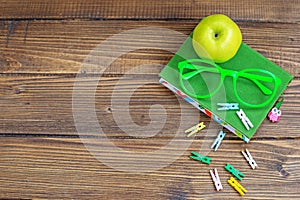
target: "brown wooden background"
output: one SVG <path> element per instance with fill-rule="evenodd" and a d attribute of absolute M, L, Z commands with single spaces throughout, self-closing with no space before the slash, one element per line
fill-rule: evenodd
<path fill-rule="evenodd" d="M 188 0 L 163 1 L 107 0 L 99 1 L 93 0 L 53 1 L 31 0 L 26 1 L 16 0 L 6 1 L 0 0 L 0 198 L 29 199 L 33 198 L 68 199 L 209 199 L 239 199 L 240 197 L 226 182 L 229 175 L 222 167 L 228 162 L 236 166 L 248 176 L 241 183 L 249 190 L 244 199 L 300 199 L 300 174 L 300 122 L 299 118 L 300 110 L 300 4 L 299 0 L 232 0 L 228 1 Z M 281 109 L 283 113 L 280 124 L 273 124 L 266 120 L 248 145 L 232 134 L 227 134 L 219 150 L 210 154 L 214 161 L 209 167 L 193 161 L 187 157 L 192 149 L 198 151 L 202 144 L 212 142 L 214 137 L 205 137 L 206 129 L 197 136 L 191 146 L 177 161 L 162 169 L 150 173 L 140 174 L 121 172 L 101 163 L 86 150 L 77 133 L 74 123 L 72 109 L 72 90 L 76 75 L 86 57 L 98 44 L 117 33 L 134 28 L 153 26 L 175 30 L 187 35 L 192 31 L 202 17 L 216 13 L 223 13 L 234 19 L 241 28 L 245 42 L 295 76 L 285 93 L 285 101 Z M 181 112 L 176 96 L 157 83 L 157 75 L 173 54 L 169 52 L 150 49 L 133 51 L 117 59 L 103 77 L 103 82 L 98 86 L 96 102 L 97 116 L 108 138 L 118 146 L 133 152 L 152 151 L 163 147 L 174 137 Z M 130 103 L 130 110 L 132 118 L 137 125 L 145 126 L 150 122 L 149 105 L 160 104 L 167 109 L 168 118 L 165 128 L 154 137 L 150 138 L 129 137 L 119 130 L 112 116 L 114 110 L 110 104 L 110 97 L 114 86 L 123 75 L 135 66 L 154 62 L 160 66 L 146 71 L 137 71 L 132 74 L 137 78 L 120 83 L 125 95 L 129 88 L 146 81 L 149 84 L 137 89 Z M 224 188 L 223 192 L 216 192 L 207 170 L 218 167 Z M 257 170 L 252 171 L 239 153 L 245 146 L 249 149 L 259 165 Z M 155 42 L 168 43 L 176 50 L 183 42 L 175 37 L 162 37 Z M 201 114 L 201 120 L 208 124 L 212 123 L 209 118 Z M 198 112 L 189 105 L 181 103 L 193 113 Z M 113 153 L 109 154 L 116 163 L 120 162 Z M 132 46 L 137 44 L 128 40 L 126 45 Z M 161 155 L 159 159 L 163 159 L 170 155 Z M 140 44 L 148 44 L 141 39 Z"/>

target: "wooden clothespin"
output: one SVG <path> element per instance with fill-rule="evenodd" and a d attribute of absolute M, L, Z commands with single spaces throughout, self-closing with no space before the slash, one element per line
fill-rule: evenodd
<path fill-rule="evenodd" d="M 228 163 L 225 167 L 226 170 L 232 174 L 239 180 L 241 181 L 242 179 L 245 175 L 243 173 L 236 169 L 232 166 L 229 164 Z"/>
<path fill-rule="evenodd" d="M 216 190 L 218 191 L 223 189 L 218 173 L 216 168 L 215 168 L 213 173 L 213 170 L 210 170 L 210 174 L 214 183 Z"/>
<path fill-rule="evenodd" d="M 221 106 L 217 109 L 220 110 L 238 110 L 239 108 L 238 106 L 240 105 L 237 103 L 217 103 L 218 106 Z"/>
<path fill-rule="evenodd" d="M 254 127 L 252 123 L 246 115 L 242 109 L 240 109 L 240 110 L 236 112 L 236 113 L 244 125 L 247 130 L 251 129 L 249 127 L 249 125 L 252 129 Z"/>
<path fill-rule="evenodd" d="M 248 150 L 246 149 L 244 150 L 247 152 L 241 151 L 241 152 L 252 168 L 252 169 L 256 169 L 254 168 L 258 167 L 255 161 Z"/>
<path fill-rule="evenodd" d="M 245 196 L 244 195 L 247 191 L 243 186 L 238 183 L 238 181 L 236 181 L 233 177 L 229 177 L 231 178 L 228 180 L 229 185 L 230 184 L 241 196 Z"/>
<path fill-rule="evenodd" d="M 221 130 L 218 135 L 214 142 L 211 146 L 211 148 L 214 148 L 214 151 L 218 151 L 217 150 L 226 134 L 226 133 Z"/>
<path fill-rule="evenodd" d="M 281 106 L 284 100 L 284 99 L 283 95 L 282 98 L 272 109 L 268 114 L 268 117 L 270 121 L 274 123 L 274 122 L 278 122 L 280 119 L 280 117 L 282 113 L 280 109 Z"/>
<path fill-rule="evenodd" d="M 195 160 L 200 161 L 204 163 L 209 165 L 211 161 L 211 158 L 206 156 L 204 156 L 196 152 L 192 151 L 191 154 L 193 154 L 189 157 Z"/>
<path fill-rule="evenodd" d="M 186 130 L 185 133 L 190 133 L 186 136 L 189 137 L 193 135 L 206 127 L 203 122 L 200 123 Z"/>

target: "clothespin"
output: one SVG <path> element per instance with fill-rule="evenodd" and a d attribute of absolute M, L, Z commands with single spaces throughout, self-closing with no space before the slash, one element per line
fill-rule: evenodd
<path fill-rule="evenodd" d="M 191 132 L 186 136 L 189 137 L 198 132 L 206 127 L 203 122 L 200 123 L 186 130 L 185 133 Z"/>
<path fill-rule="evenodd" d="M 222 106 L 217 109 L 220 110 L 238 110 L 239 108 L 238 106 L 240 105 L 237 103 L 217 103 L 218 106 Z"/>
<path fill-rule="evenodd" d="M 274 123 L 274 122 L 278 122 L 280 119 L 280 117 L 282 113 L 280 109 L 281 106 L 284 100 L 284 99 L 283 95 L 282 98 L 272 109 L 268 114 L 268 117 L 270 121 Z"/>
<path fill-rule="evenodd" d="M 257 167 L 257 165 L 255 161 L 248 150 L 246 149 L 245 148 L 246 153 L 243 151 L 241 151 L 241 152 L 252 168 L 252 169 L 256 169 L 254 168 Z"/>
<path fill-rule="evenodd" d="M 189 157 L 195 160 L 200 161 L 204 163 L 209 165 L 211 161 L 211 158 L 206 156 L 204 156 L 196 152 L 192 151 L 191 154 L 193 154 Z"/>
<path fill-rule="evenodd" d="M 237 182 L 233 177 L 230 177 L 230 179 L 228 181 L 229 184 L 242 196 L 244 196 L 244 195 L 247 191 L 242 185 L 241 186 L 239 182 L 238 184 L 238 180 Z"/>
<path fill-rule="evenodd" d="M 245 175 L 243 173 L 236 169 L 232 166 L 229 164 L 228 163 L 225 167 L 226 170 L 234 175 L 237 179 L 241 181 L 242 179 Z"/>
<path fill-rule="evenodd" d="M 216 168 L 215 168 L 213 173 L 213 170 L 210 170 L 210 174 L 214 183 L 216 190 L 218 191 L 223 189 L 218 173 Z"/>
<path fill-rule="evenodd" d="M 218 135 L 214 142 L 211 146 L 211 148 L 214 148 L 214 151 L 218 151 L 217 150 L 226 134 L 226 133 L 221 130 Z"/>
<path fill-rule="evenodd" d="M 235 113 L 239 116 L 239 117 L 242 122 L 247 130 L 251 129 L 249 127 L 249 125 L 252 129 L 254 127 L 252 123 L 246 115 L 242 109 L 241 109 Z"/>

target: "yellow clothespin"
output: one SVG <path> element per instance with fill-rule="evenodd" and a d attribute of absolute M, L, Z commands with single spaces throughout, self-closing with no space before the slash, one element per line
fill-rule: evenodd
<path fill-rule="evenodd" d="M 244 195 L 247 191 L 243 186 L 238 183 L 238 181 L 236 181 L 233 177 L 229 177 L 231 178 L 228 180 L 229 185 L 230 184 L 241 196 L 245 196 Z"/>
<path fill-rule="evenodd" d="M 190 133 L 186 136 L 189 137 L 198 132 L 206 127 L 203 122 L 200 123 L 186 130 L 185 133 Z"/>

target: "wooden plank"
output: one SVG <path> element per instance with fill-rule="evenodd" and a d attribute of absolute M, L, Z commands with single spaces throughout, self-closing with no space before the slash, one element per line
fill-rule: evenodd
<path fill-rule="evenodd" d="M 191 119 L 198 119 L 198 111 L 189 104 L 181 100 L 179 102 L 175 95 L 167 89 L 158 83 L 158 79 L 157 75 L 127 75 L 123 77 L 115 76 L 102 77 L 97 85 L 98 76 L 92 76 L 79 80 L 80 85 L 87 88 L 75 90 L 86 97 L 94 96 L 92 88 L 97 86 L 95 97 L 96 114 L 103 130 L 109 137 L 116 138 L 128 137 L 119 127 L 119 125 L 115 120 L 116 115 L 126 116 L 124 120 L 129 123 L 135 123 L 141 126 L 145 126 L 145 131 L 150 130 L 146 128 L 150 121 L 149 110 L 151 105 L 161 105 L 165 110 L 156 110 L 152 117 L 156 115 L 167 119 L 166 124 L 161 131 L 156 129 L 158 137 L 172 138 L 178 129 L 178 125 L 181 120 L 180 117 L 183 116 L 183 124 L 188 124 Z M 22 76 L 5 76 L 0 78 L 0 93 L 1 97 L 0 102 L 0 133 L 3 135 L 37 135 L 48 135 L 51 137 L 78 137 L 73 118 L 72 97 L 75 78 L 68 76 Z M 300 129 L 298 117 L 300 112 L 299 94 L 300 80 L 296 79 L 290 85 L 285 93 L 285 101 L 281 108 L 283 115 L 279 123 L 275 124 L 265 120 L 253 140 L 266 138 L 273 139 L 295 139 L 299 138 L 298 130 Z M 79 110 L 75 110 L 83 115 L 91 105 L 83 101 Z M 210 124 L 210 119 L 201 114 L 200 119 Z M 125 108 L 130 109 L 130 115 L 132 120 L 127 117 Z M 199 137 L 202 138 L 207 135 L 205 130 Z M 138 134 L 138 131 L 133 129 L 131 133 Z M 90 135 L 97 135 L 98 132 L 91 132 Z M 230 134 L 229 138 L 236 138 L 236 136 Z M 212 126 L 213 130 L 219 128 Z M 112 101 L 118 103 L 112 105 Z"/>
<path fill-rule="evenodd" d="M 299 0 L 291 0 L 287 2 L 283 0 L 271 1 L 273 0 L 258 0 L 254 1 L 250 0 L 241 1 L 237 0 L 221 0 L 217 2 L 212 2 L 208 0 L 197 0 L 193 1 L 189 0 L 175 2 L 170 0 L 162 1 L 148 0 L 150 1 L 141 1 L 133 0 L 125 1 L 119 0 L 115 1 L 103 0 L 99 2 L 92 0 L 81 0 L 65 1 L 53 0 L 50 2 L 39 0 L 28 0 L 30 1 L 15 0 L 7 1 L 1 0 L 0 5 L 1 15 L 0 19 L 72 19 L 76 18 L 101 19 L 199 19 L 204 16 L 216 13 L 223 13 L 237 20 L 289 22 L 299 22 L 300 18 L 299 10 L 300 10 Z"/>
<path fill-rule="evenodd" d="M 74 20 L 72 21 L 10 21 L 10 26 L 6 21 L 0 32 L 0 61 L 2 74 L 65 74 L 67 73 L 76 74 L 87 56 L 91 54 L 92 50 L 102 43 L 127 30 L 145 27 L 149 28 L 152 27 L 164 28 L 170 31 L 179 31 L 168 35 L 164 32 L 151 32 L 140 31 L 130 34 L 129 38 L 115 39 L 115 43 L 106 45 L 98 54 L 109 57 L 127 48 L 134 48 L 138 49 L 130 52 L 115 60 L 109 71 L 112 74 L 123 74 L 134 66 L 152 63 L 165 65 L 172 58 L 173 53 L 163 50 L 153 49 L 163 47 L 175 52 L 186 38 L 179 33 L 189 35 L 198 22 L 197 20 L 187 21 L 143 21 L 143 23 L 136 21 L 113 20 L 103 21 L 88 21 Z M 300 30 L 300 24 L 264 23 L 242 22 L 238 22 L 243 34 L 244 41 L 258 51 L 295 76 L 299 78 L 300 68 L 300 54 L 299 50 L 300 42 L 300 33 L 294 30 Z M 134 72 L 138 73 L 157 74 L 161 68 L 157 68 L 144 72 Z M 119 44 L 120 50 L 116 49 L 115 44 Z"/>
<path fill-rule="evenodd" d="M 30 198 L 52 198 L 56 199 L 69 198 L 117 199 L 126 195 L 125 199 L 190 199 L 209 198 L 218 199 L 223 198 L 240 199 L 240 196 L 225 182 L 231 175 L 223 168 L 228 162 L 240 170 L 246 175 L 241 184 L 249 190 L 245 197 L 251 199 L 297 199 L 300 179 L 300 157 L 299 140 L 271 141 L 256 141 L 249 146 L 236 141 L 224 140 L 218 152 L 209 152 L 212 162 L 209 166 L 192 160 L 188 158 L 190 151 L 198 151 L 201 146 L 200 152 L 209 151 L 203 144 L 204 140 L 197 140 L 174 162 L 162 169 L 149 173 L 141 174 L 116 171 L 113 164 L 126 163 L 132 158 L 121 159 L 120 152 L 114 151 L 107 152 L 106 157 L 111 159 L 111 165 L 101 164 L 102 159 L 97 159 L 87 151 L 79 139 L 63 138 L 54 139 L 30 137 L 26 138 L 12 137 L 1 137 L 0 142 L 1 155 L 0 160 L 0 198 L 20 198 L 25 199 Z M 151 160 L 155 163 L 159 159 L 163 160 L 171 156 L 175 156 L 178 149 L 168 148 L 169 154 L 162 154 L 154 158 L 151 152 L 167 145 L 161 140 L 155 140 L 149 139 L 130 139 L 112 140 L 117 146 L 121 146 L 133 154 L 144 153 L 150 153 L 148 157 L 139 160 L 141 165 L 152 165 L 147 161 Z M 223 192 L 215 192 L 208 170 L 217 167 L 224 188 Z M 256 170 L 252 170 L 239 152 L 247 146 L 259 166 Z M 99 145 L 99 152 L 101 145 L 107 145 L 100 140 L 93 140 L 94 145 Z"/>

